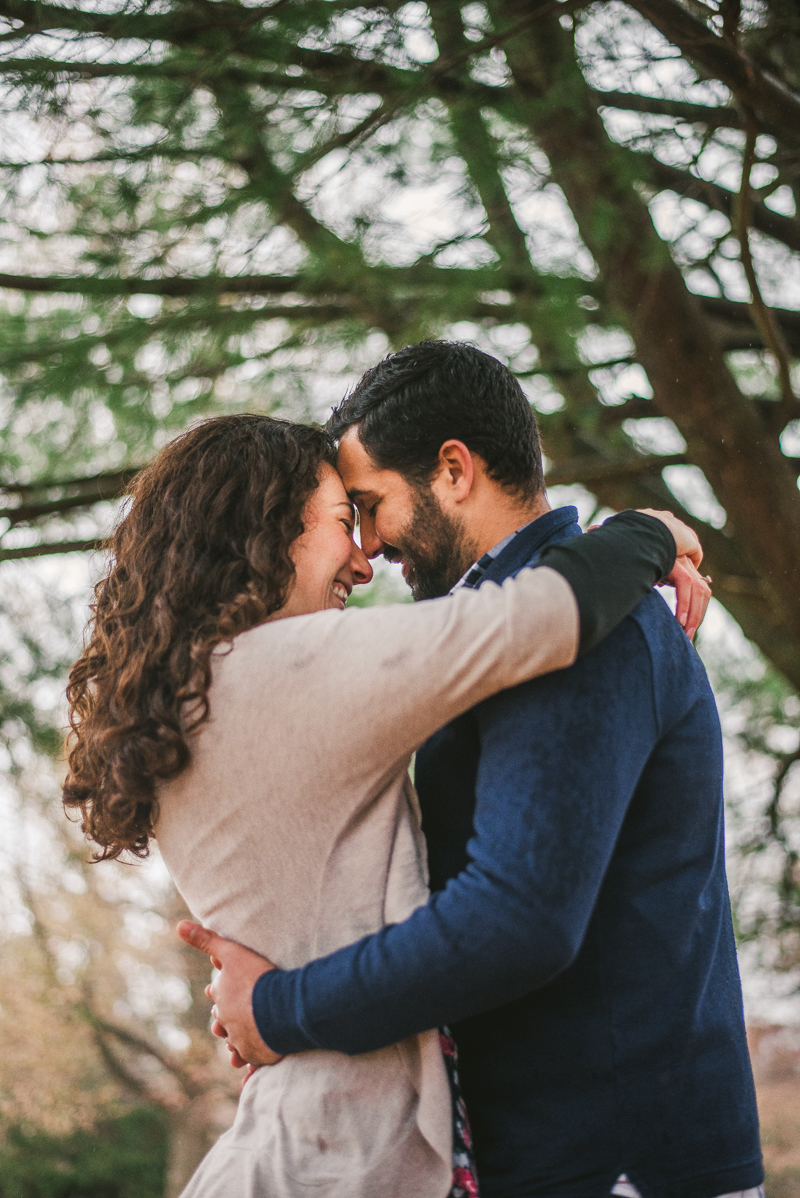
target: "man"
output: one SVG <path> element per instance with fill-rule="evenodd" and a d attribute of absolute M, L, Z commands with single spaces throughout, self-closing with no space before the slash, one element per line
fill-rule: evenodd
<path fill-rule="evenodd" d="M 430 861 L 432 898 L 409 919 L 299 970 L 279 972 L 248 951 L 185 928 L 187 939 L 226 958 L 214 991 L 223 1024 L 253 1029 L 231 1041 L 257 1062 L 310 1048 L 365 1052 L 432 1026 L 449 1023 L 456 1038 L 484 1198 L 602 1198 L 609 1194 L 703 1198 L 755 1190 L 764 1179 L 724 866 L 721 743 L 714 701 L 701 663 L 659 596 L 652 594 L 608 638 L 573 667 L 491 698 L 435 735 L 418 753 L 416 776 Z M 575 508 L 550 509 L 545 496 L 536 423 L 517 381 L 500 363 L 469 346 L 434 341 L 400 351 L 369 371 L 331 418 L 343 479 L 359 509 L 365 553 L 399 562 L 417 600 L 511 576 L 536 560 L 546 544 L 580 535 Z"/>

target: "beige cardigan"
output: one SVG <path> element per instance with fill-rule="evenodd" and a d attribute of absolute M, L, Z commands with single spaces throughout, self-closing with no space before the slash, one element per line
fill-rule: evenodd
<path fill-rule="evenodd" d="M 483 698 L 542 673 L 570 665 L 576 656 L 579 633 L 577 607 L 571 588 L 558 573 L 544 568 L 524 571 L 514 580 L 415 605 L 329 611 L 267 623 L 237 637 L 231 650 L 214 658 L 209 720 L 193 738 L 191 765 L 159 792 L 158 844 L 179 889 L 196 919 L 290 969 L 406 917 L 427 898 L 427 871 L 417 801 L 407 770 L 412 753 L 431 734 Z M 303 1053 L 257 1072 L 245 1086 L 234 1125 L 211 1150 L 185 1192 L 186 1198 L 295 1198 L 313 1191 L 327 1198 L 445 1198 L 451 1186 L 451 1102 L 435 1030 L 382 1050 L 353 1058 L 325 1051 Z"/>

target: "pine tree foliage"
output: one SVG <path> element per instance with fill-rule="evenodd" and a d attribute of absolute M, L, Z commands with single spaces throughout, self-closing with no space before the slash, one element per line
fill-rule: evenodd
<path fill-rule="evenodd" d="M 441 333 L 470 336 L 504 356 L 526 382 L 541 414 L 552 483 L 581 482 L 606 506 L 684 504 L 701 526 L 718 597 L 792 684 L 800 684 L 800 425 L 793 361 L 800 352 L 798 253 L 800 249 L 800 18 L 792 0 L 636 0 L 581 4 L 573 0 L 500 0 L 373 5 L 321 0 L 246 4 L 231 0 L 172 0 L 80 6 L 0 0 L 3 153 L 0 361 L 6 422 L 0 449 L 7 527 L 0 552 L 12 557 L 91 542 L 98 532 L 92 504 L 118 493 L 124 469 L 142 463 L 162 439 L 202 412 L 251 407 L 314 411 L 323 378 L 333 400 L 337 383 L 384 348 Z"/>

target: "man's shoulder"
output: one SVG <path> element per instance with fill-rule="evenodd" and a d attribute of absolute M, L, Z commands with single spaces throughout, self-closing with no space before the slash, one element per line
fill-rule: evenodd
<path fill-rule="evenodd" d="M 569 667 L 540 676 L 503 691 L 481 702 L 474 710 L 479 719 L 513 718 L 522 714 L 540 729 L 560 720 L 566 709 L 598 714 L 613 695 L 615 708 L 620 702 L 632 708 L 641 703 L 653 692 L 653 657 L 649 649 L 649 624 L 658 622 L 658 615 L 641 623 L 629 615 L 597 645 Z M 649 595 L 641 602 L 650 603 Z M 655 601 L 665 606 L 657 595 Z"/>
<path fill-rule="evenodd" d="M 536 739 L 549 736 L 564 725 L 582 720 L 618 728 L 645 725 L 664 728 L 671 725 L 699 699 L 713 706 L 713 698 L 702 662 L 662 597 L 655 592 L 644 597 L 633 611 L 602 641 L 570 667 L 539 677 L 488 699 L 474 709 L 483 727 L 499 722 L 535 730 Z"/>

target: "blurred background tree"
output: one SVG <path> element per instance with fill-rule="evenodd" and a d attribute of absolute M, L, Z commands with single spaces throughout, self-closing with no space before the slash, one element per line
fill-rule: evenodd
<path fill-rule="evenodd" d="M 238 1080 L 229 1067 L 225 1050 L 208 1035 L 208 1004 L 203 991 L 210 975 L 205 960 L 174 937 L 174 924 L 187 914 L 157 859 L 143 869 L 117 864 L 92 865 L 77 829 L 63 818 L 56 762 L 61 739 L 63 677 L 74 651 L 80 610 L 43 579 L 5 569 L 0 614 L 0 756 L 3 765 L 0 800 L 4 831 L 0 868 L 2 906 L 0 1002 L 0 1195 L 12 1198 L 175 1198 L 206 1151 L 231 1119 Z"/>
<path fill-rule="evenodd" d="M 87 555 L 107 531 L 128 478 L 166 440 L 201 414 L 250 409 L 321 419 L 363 369 L 389 350 L 430 335 L 470 339 L 507 362 L 526 388 L 541 422 L 553 502 L 577 501 L 585 518 L 625 506 L 670 506 L 699 529 L 720 604 L 704 643 L 723 710 L 730 757 L 734 891 L 744 949 L 794 986 L 800 964 L 800 492 L 800 216 L 800 15 L 795 0 L 505 0 L 356 4 L 341 0 L 170 0 L 96 5 L 0 0 L 0 505 L 0 574 L 8 590 L 23 588 L 3 616 L 11 649 L 0 674 L 9 775 L 8 808 L 31 829 L 9 871 L 9 902 L 18 915 L 6 949 L 30 999 L 0 998 L 10 1035 L 17 1019 L 45 1020 L 55 1066 L 42 1072 L 42 1102 L 26 1093 L 23 1057 L 0 1066 L 0 1118 L 15 1131 L 6 1153 L 42 1130 L 79 1155 L 81 1128 L 148 1110 L 172 1146 L 171 1193 L 217 1116 L 184 1121 L 203 1130 L 193 1150 L 180 1132 L 181 1114 L 217 1090 L 216 1063 L 200 1049 L 206 1007 L 188 1002 L 196 980 L 165 930 L 171 894 L 155 868 L 146 882 L 86 869 L 60 826 L 51 764 L 64 664 L 74 652 L 94 562 Z M 49 866 L 33 878 L 18 873 L 45 844 Z"/>

